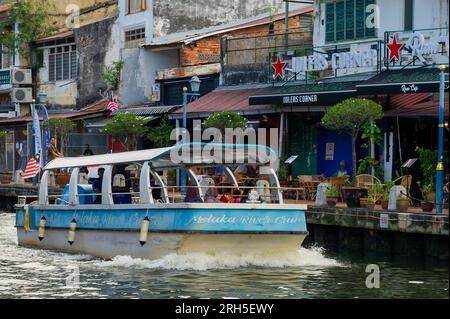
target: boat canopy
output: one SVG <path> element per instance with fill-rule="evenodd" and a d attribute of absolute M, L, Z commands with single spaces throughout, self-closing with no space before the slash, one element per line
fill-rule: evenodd
<path fill-rule="evenodd" d="M 187 143 L 185 144 L 179 144 L 172 147 L 108 154 L 90 156 L 57 158 L 51 161 L 44 169 L 45 170 L 94 166 L 133 163 L 140 163 L 149 162 L 152 168 L 158 170 L 178 168 L 182 166 L 228 165 L 254 164 L 261 165 L 266 165 L 277 160 L 278 156 L 269 146 L 262 145 L 225 144 L 209 143 Z"/>

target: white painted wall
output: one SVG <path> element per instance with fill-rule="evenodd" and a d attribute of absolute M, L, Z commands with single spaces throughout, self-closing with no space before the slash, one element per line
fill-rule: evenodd
<path fill-rule="evenodd" d="M 413 19 L 414 29 L 424 29 L 444 27 L 448 27 L 448 16 L 449 0 L 414 0 Z M 379 7 L 380 28 L 377 33 L 377 38 L 382 39 L 385 31 L 404 30 L 404 0 L 377 0 L 376 3 Z M 314 42 L 315 46 L 321 46 L 325 45 L 325 33 L 326 29 L 325 18 L 325 0 L 316 0 L 314 6 L 315 11 L 314 20 Z"/>

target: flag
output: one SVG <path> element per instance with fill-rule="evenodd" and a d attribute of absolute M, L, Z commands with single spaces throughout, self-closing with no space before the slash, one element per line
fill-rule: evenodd
<path fill-rule="evenodd" d="M 48 127 L 44 129 L 44 142 L 42 155 L 40 164 L 44 168 L 48 161 L 48 148 L 50 144 L 50 130 Z M 42 112 L 43 121 L 47 121 L 49 119 L 48 114 L 47 107 L 46 109 L 45 105 L 40 105 L 40 108 Z"/>
<path fill-rule="evenodd" d="M 117 99 L 114 99 L 114 98 L 110 100 L 107 106 L 108 110 L 110 110 L 112 112 L 117 112 L 119 109 L 119 103 L 118 105 Z"/>
<path fill-rule="evenodd" d="M 33 149 L 34 155 L 35 155 L 39 154 L 39 158 L 41 153 L 42 155 L 42 146 L 41 133 L 39 119 L 38 114 L 37 112 L 34 104 L 32 104 L 31 107 L 33 129 L 34 141 L 34 151 Z"/>
<path fill-rule="evenodd" d="M 25 179 L 33 178 L 34 177 L 39 173 L 40 169 L 39 158 L 33 157 L 28 161 L 23 177 Z"/>

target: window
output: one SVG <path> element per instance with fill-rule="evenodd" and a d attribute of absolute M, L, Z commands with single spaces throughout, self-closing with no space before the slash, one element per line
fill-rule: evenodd
<path fill-rule="evenodd" d="M 49 82 L 74 79 L 77 77 L 77 58 L 76 45 L 68 45 L 66 46 L 62 46 L 49 49 L 49 64 L 48 68 L 49 72 Z"/>
<path fill-rule="evenodd" d="M 126 0 L 126 14 L 131 14 L 139 12 L 147 10 L 146 9 L 146 0 Z"/>
<path fill-rule="evenodd" d="M 326 42 L 331 42 L 366 38 L 375 36 L 375 29 L 366 27 L 366 19 L 373 11 L 366 12 L 367 5 L 375 4 L 375 0 L 336 0 L 326 3 L 326 11 L 325 15 L 326 19 Z"/>
<path fill-rule="evenodd" d="M 413 28 L 413 0 L 405 0 L 405 4 L 404 23 L 404 29 L 407 30 L 412 30 Z"/>
<path fill-rule="evenodd" d="M 141 39 L 145 39 L 145 27 L 140 28 L 131 30 L 125 32 L 125 41 L 128 42 L 137 40 Z"/>

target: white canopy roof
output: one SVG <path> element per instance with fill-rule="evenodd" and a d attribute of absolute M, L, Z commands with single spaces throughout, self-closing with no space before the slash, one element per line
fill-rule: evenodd
<path fill-rule="evenodd" d="M 172 147 L 119 153 L 77 157 L 68 157 L 58 158 L 48 163 L 44 170 L 51 170 L 65 168 L 72 168 L 90 166 L 108 165 L 145 162 L 149 161 L 151 165 L 154 169 L 162 169 L 177 168 L 183 165 L 194 166 L 215 165 L 226 164 L 230 165 L 237 164 L 266 164 L 277 159 L 277 156 L 271 148 L 263 145 L 243 145 L 203 143 L 190 143 L 176 145 Z"/>

